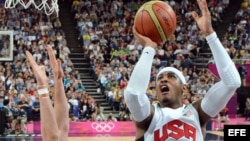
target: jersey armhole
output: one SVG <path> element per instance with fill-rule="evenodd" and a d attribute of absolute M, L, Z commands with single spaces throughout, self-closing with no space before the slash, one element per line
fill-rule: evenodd
<path fill-rule="evenodd" d="M 148 133 L 152 133 L 154 128 L 155 128 L 157 122 L 159 118 L 159 113 L 157 107 L 158 109 L 158 104 L 157 103 L 153 105 L 152 104 L 153 111 L 154 109 L 154 114 L 150 124 L 147 131 L 144 133 L 150 132 Z"/>

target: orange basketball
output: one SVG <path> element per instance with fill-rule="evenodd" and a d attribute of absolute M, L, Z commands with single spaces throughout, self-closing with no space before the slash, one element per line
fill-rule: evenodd
<path fill-rule="evenodd" d="M 148 37 L 153 41 L 154 41 L 159 45 L 163 44 L 166 40 L 172 36 L 176 28 L 176 22 L 177 22 L 175 13 L 171 6 L 170 6 L 166 3 L 162 1 L 150 1 L 145 3 L 139 8 L 139 9 L 136 14 L 134 21 L 135 28 L 137 32 L 143 35 Z"/>

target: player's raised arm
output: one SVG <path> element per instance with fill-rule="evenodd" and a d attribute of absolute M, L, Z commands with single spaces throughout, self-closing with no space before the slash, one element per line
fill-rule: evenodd
<path fill-rule="evenodd" d="M 41 129 L 42 137 L 44 141 L 58 141 L 59 133 L 58 135 L 59 132 L 56 119 L 52 105 L 49 95 L 48 86 L 48 79 L 45 73 L 45 67 L 43 66 L 38 66 L 33 57 L 29 51 L 26 51 L 26 55 L 32 68 L 34 74 L 36 78 L 37 84 L 37 88 L 39 96 L 40 106 L 41 125 Z"/>
<path fill-rule="evenodd" d="M 54 101 L 55 99 L 54 105 L 54 109 L 57 123 L 59 132 L 59 140 L 62 141 L 66 141 L 68 140 L 69 122 L 69 118 L 68 105 L 66 96 L 62 79 L 64 75 L 61 64 L 61 60 L 57 59 L 56 59 L 55 55 L 51 46 L 47 46 L 48 56 L 49 54 L 50 65 L 52 68 L 55 84 L 55 90 Z"/>
<path fill-rule="evenodd" d="M 139 43 L 144 46 L 144 48 L 138 61 L 136 65 L 135 66 L 125 91 L 124 97 L 128 107 L 132 114 L 134 119 L 136 122 L 140 122 L 147 118 L 150 114 L 151 113 L 150 102 L 147 96 L 146 97 L 146 92 L 150 78 L 151 69 L 154 56 L 155 56 L 155 49 L 157 46 L 157 44 L 146 37 L 141 35 L 136 32 L 135 28 L 133 28 L 134 35 L 138 43 Z"/>
<path fill-rule="evenodd" d="M 199 27 L 202 32 L 206 35 L 206 39 L 212 52 L 221 80 L 221 81 L 212 86 L 203 99 L 202 98 L 201 107 L 202 111 L 204 112 L 211 117 L 213 117 L 217 115 L 226 105 L 235 92 L 238 87 L 240 87 L 241 83 L 239 74 L 234 63 L 233 63 L 231 59 L 218 38 L 212 27 L 211 20 L 211 15 L 208 9 L 207 5 L 206 0 L 197 0 L 197 2 L 201 11 L 202 15 L 203 16 L 199 16 L 196 12 L 193 12 L 193 16 Z"/>

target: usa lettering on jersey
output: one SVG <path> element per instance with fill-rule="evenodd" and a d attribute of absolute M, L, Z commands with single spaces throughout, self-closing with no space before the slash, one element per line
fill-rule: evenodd
<path fill-rule="evenodd" d="M 171 137 L 175 139 L 175 140 L 179 140 L 180 138 L 184 137 L 188 139 L 193 139 L 193 141 L 196 141 L 196 128 L 193 126 L 179 120 L 173 120 L 163 125 L 162 128 L 155 131 L 154 132 L 154 141 L 164 141 Z M 162 132 L 162 136 L 160 136 L 160 132 Z"/>

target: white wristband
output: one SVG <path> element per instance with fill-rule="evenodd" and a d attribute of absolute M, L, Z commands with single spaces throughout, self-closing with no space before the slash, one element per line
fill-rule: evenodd
<path fill-rule="evenodd" d="M 47 88 L 42 88 L 44 89 L 38 89 L 37 91 L 39 95 L 45 94 L 49 94 L 49 92 Z"/>

